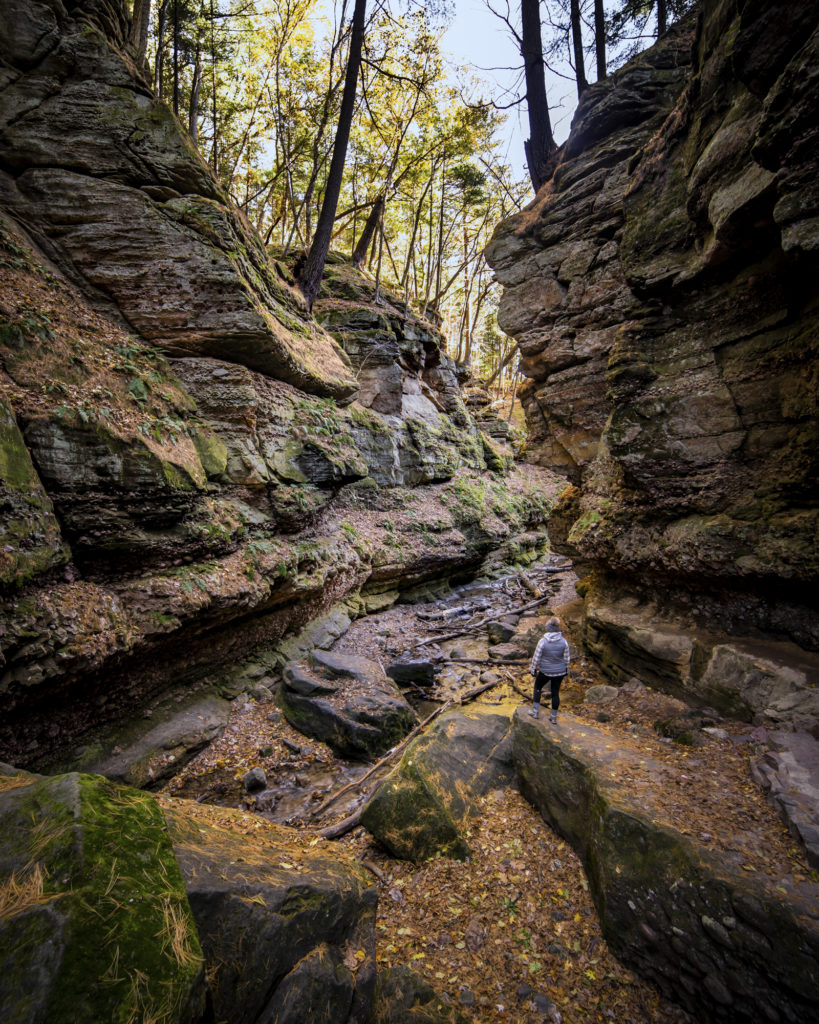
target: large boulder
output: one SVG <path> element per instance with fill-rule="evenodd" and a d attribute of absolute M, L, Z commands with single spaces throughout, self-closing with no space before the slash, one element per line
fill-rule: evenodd
<path fill-rule="evenodd" d="M 289 722 L 302 733 L 328 743 L 339 756 L 360 760 L 370 760 L 383 753 L 401 739 L 417 722 L 417 717 L 395 684 L 386 675 L 378 664 L 362 657 L 336 654 L 315 650 L 309 663 L 290 663 L 285 667 L 281 698 L 282 709 Z"/>
<path fill-rule="evenodd" d="M 614 953 L 641 975 L 654 981 L 668 996 L 683 1004 L 699 1019 L 741 1022 L 753 1019 L 800 1021 L 811 1015 L 819 992 L 819 887 L 814 883 L 784 885 L 785 880 L 742 871 L 732 855 L 704 849 L 667 823 L 661 788 L 655 784 L 632 794 L 620 780 L 646 772 L 659 780 L 662 769 L 638 746 L 620 739 L 615 747 L 607 733 L 564 717 L 558 731 L 518 710 L 513 723 L 514 754 L 523 791 L 552 826 L 570 842 L 582 858 L 605 937 Z"/>
<path fill-rule="evenodd" d="M 740 638 L 694 628 L 669 618 L 656 605 L 625 602 L 609 604 L 587 601 L 584 623 L 586 649 L 614 682 L 621 683 L 635 676 L 647 684 L 670 693 L 690 703 L 713 707 L 726 715 L 769 727 L 787 727 L 819 735 L 819 693 L 813 683 L 819 672 L 819 657 L 791 643 L 753 638 Z"/>
<path fill-rule="evenodd" d="M 23 774 L 5 765 L 0 766 L 0 946 L 4 951 L 0 993 L 3 1020 L 9 1024 L 97 1024 L 102 1021 L 161 1020 L 171 1024 L 197 1024 L 204 1017 L 206 994 L 204 959 L 186 891 L 159 805 L 148 795 L 121 787 L 97 776 L 72 774 L 48 778 Z"/>
<path fill-rule="evenodd" d="M 490 790 L 507 784 L 515 777 L 511 759 L 509 710 L 476 706 L 444 714 L 409 745 L 400 762 L 361 811 L 361 823 L 374 838 L 394 856 L 418 863 L 438 854 L 461 859 L 471 856 L 466 832 L 476 799 Z"/>
<path fill-rule="evenodd" d="M 241 1024 L 271 1021 L 287 1024 L 314 1021 L 324 1024 L 365 1024 L 375 981 L 375 919 L 377 892 L 362 869 L 349 859 L 298 843 L 293 832 L 238 812 L 220 809 L 218 823 L 210 817 L 197 817 L 180 801 L 166 799 L 163 803 L 170 837 L 184 878 L 208 967 L 215 1019 Z"/>

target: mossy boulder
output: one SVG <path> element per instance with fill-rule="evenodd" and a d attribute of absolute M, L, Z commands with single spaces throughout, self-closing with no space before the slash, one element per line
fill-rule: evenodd
<path fill-rule="evenodd" d="M 193 817 L 182 801 L 166 800 L 165 809 L 169 832 L 182 870 L 207 961 L 215 1020 L 243 1024 L 264 1021 L 292 1024 L 309 1021 L 330 1024 L 365 1024 L 375 979 L 375 919 L 377 890 L 360 867 L 336 852 L 297 844 L 295 832 L 238 812 L 220 809 L 218 824 L 206 816 Z"/>
<path fill-rule="evenodd" d="M 43 779 L 2 766 L 0 770 L 0 886 L 0 946 L 4 951 L 4 967 L 0 980 L 0 1003 L 6 1024 L 96 1024 L 100 1022 L 161 1021 L 171 1024 L 194 1024 L 204 1015 L 206 992 L 204 960 L 181 875 L 158 804 L 148 795 L 116 785 L 97 776 L 72 774 Z"/>
<path fill-rule="evenodd" d="M 663 769 L 638 746 L 621 738 L 615 747 L 609 735 L 565 715 L 558 730 L 519 709 L 513 719 L 513 751 L 523 793 L 538 808 L 546 821 L 569 841 L 582 858 L 605 937 L 612 951 L 636 972 L 656 983 L 667 996 L 683 1004 L 697 1019 L 742 1022 L 753 1018 L 799 1020 L 810 1017 L 819 989 L 819 920 L 815 912 L 819 890 L 816 883 L 787 888 L 779 878 L 744 872 L 731 854 L 705 849 L 670 825 L 661 788 L 645 786 L 631 792 L 621 781 L 645 771 L 660 779 Z"/>
<path fill-rule="evenodd" d="M 409 745 L 400 762 L 363 809 L 360 821 L 371 835 L 394 856 L 419 863 L 437 854 L 463 860 L 470 855 L 467 833 L 476 798 L 491 789 L 509 782 L 513 776 L 511 757 L 509 712 L 476 707 L 446 714 Z"/>
<path fill-rule="evenodd" d="M 50 500 L 36 471 L 13 413 L 7 404 L 0 400 L 0 521 L 0 584 L 21 584 L 42 572 L 67 561 L 69 553 L 62 542 L 59 525 Z"/>
<path fill-rule="evenodd" d="M 370 760 L 380 755 L 405 736 L 417 722 L 417 717 L 394 683 L 386 675 L 379 665 L 364 658 L 314 651 L 310 663 L 291 663 L 286 667 L 280 697 L 282 710 L 290 723 L 303 733 L 328 743 L 339 756 L 360 760 Z"/>

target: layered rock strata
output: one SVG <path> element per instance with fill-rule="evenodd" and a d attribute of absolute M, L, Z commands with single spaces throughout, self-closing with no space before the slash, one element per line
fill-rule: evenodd
<path fill-rule="evenodd" d="M 732 701 L 748 717 L 763 720 L 771 701 L 723 673 L 716 662 L 748 660 L 743 652 L 722 654 L 727 634 L 769 638 L 783 645 L 781 662 L 772 647 L 776 722 L 818 730 L 819 716 L 809 690 L 815 685 L 819 628 L 814 596 L 817 580 L 817 342 L 819 322 L 815 287 L 819 215 L 816 187 L 817 69 L 819 62 L 816 9 L 811 7 L 722 0 L 672 29 L 659 43 L 584 95 L 553 178 L 529 208 L 500 226 L 486 254 L 504 287 L 499 322 L 518 339 L 527 383 L 522 393 L 538 462 L 564 470 L 575 481 L 556 510 L 552 540 L 589 574 L 582 587 L 588 603 L 587 638 L 616 678 L 652 659 L 632 648 L 635 629 L 659 627 L 671 644 L 658 674 L 686 675 L 690 697 L 726 708 Z M 791 671 L 794 661 L 808 665 L 802 686 Z"/>
<path fill-rule="evenodd" d="M 83 0 L 77 4 L 51 0 L 33 5 L 4 0 L 0 14 L 0 111 L 0 203 L 35 229 L 50 255 L 96 299 L 142 337 L 174 354 L 219 355 L 318 394 L 350 399 L 357 389 L 342 353 L 310 318 L 299 295 L 276 271 L 257 236 L 236 212 L 168 108 L 155 98 L 127 48 L 129 24 L 119 0 Z"/>
<path fill-rule="evenodd" d="M 109 757 L 84 734 L 92 722 L 107 726 L 151 704 L 159 716 L 168 684 L 181 687 L 202 743 L 224 720 L 223 698 L 237 695 L 220 671 L 260 647 L 272 658 L 282 641 L 347 601 L 347 616 L 391 603 L 403 592 L 437 578 L 476 571 L 492 551 L 506 544 L 511 557 L 544 521 L 557 490 L 556 479 L 513 471 L 504 482 L 481 474 L 510 470 L 509 452 L 481 432 L 459 398 L 455 371 L 440 354 L 440 336 L 431 325 L 395 305 L 375 306 L 372 286 L 358 278 L 336 261 L 320 303 L 353 319 L 357 327 L 335 325 L 351 356 L 306 312 L 285 266 L 269 258 L 164 105 L 152 96 L 125 42 L 128 28 L 117 0 L 45 1 L 33 6 L 0 0 L 0 502 L 4 511 L 0 551 L 0 749 L 8 760 L 25 766 L 70 765 L 72 756 L 136 782 L 156 781 L 178 749 L 186 718 L 163 732 L 155 718 L 125 738 L 131 761 Z M 375 377 L 366 372 L 383 340 L 376 322 L 386 309 L 393 344 Z M 393 396 L 380 412 L 379 393 Z"/>

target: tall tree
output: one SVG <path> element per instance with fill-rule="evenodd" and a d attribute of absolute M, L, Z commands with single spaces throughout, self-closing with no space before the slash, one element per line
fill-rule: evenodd
<path fill-rule="evenodd" d="M 550 158 L 555 149 L 546 93 L 539 0 L 521 0 L 521 30 L 520 45 L 524 68 L 530 138 L 524 144 L 528 168 L 533 187 L 537 192 L 547 179 Z"/>
<path fill-rule="evenodd" d="M 596 64 L 597 80 L 601 81 L 607 77 L 606 49 L 606 29 L 604 0 L 594 0 L 594 31 Z"/>
<path fill-rule="evenodd" d="M 667 31 L 668 25 L 668 12 L 666 0 L 657 0 L 657 33 L 658 37 L 662 35 Z"/>
<path fill-rule="evenodd" d="M 581 19 L 580 0 L 570 0 L 570 22 L 575 73 L 578 99 L 581 98 L 588 85 L 585 74 L 585 70 Z"/>
<path fill-rule="evenodd" d="M 355 0 L 350 44 L 340 111 L 333 148 L 333 152 L 321 209 L 312 243 L 299 276 L 299 284 L 307 305 L 311 309 L 320 287 L 324 267 L 329 250 L 342 182 L 349 138 L 355 104 L 357 83 L 361 63 L 367 0 Z"/>
<path fill-rule="evenodd" d="M 151 0 L 134 0 L 131 33 L 130 39 L 136 52 L 137 64 L 140 68 L 145 67 L 150 19 Z"/>

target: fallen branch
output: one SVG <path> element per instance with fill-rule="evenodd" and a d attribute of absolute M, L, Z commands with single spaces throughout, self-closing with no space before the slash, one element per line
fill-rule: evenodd
<path fill-rule="evenodd" d="M 500 661 L 489 658 L 479 659 L 449 657 L 448 662 L 462 664 L 485 664 L 497 667 L 502 667 L 508 665 L 530 664 L 531 659 L 516 659 Z"/>
<path fill-rule="evenodd" d="M 519 572 L 519 579 L 526 590 L 528 590 L 533 597 L 538 598 L 542 597 L 542 592 L 529 578 L 525 572 Z"/>
<path fill-rule="evenodd" d="M 457 638 L 494 620 L 495 615 L 490 615 L 465 629 L 442 636 L 439 636 L 425 640 L 420 641 L 408 648 L 404 653 L 410 652 L 420 647 L 435 643 L 439 643 L 446 640 Z M 504 613 L 510 615 L 514 614 L 518 615 L 551 600 L 551 596 L 538 598 L 539 599 L 521 607 Z"/>
<path fill-rule="evenodd" d="M 350 831 L 359 824 L 361 808 L 353 814 L 334 825 L 323 829 L 319 831 L 318 835 L 326 839 L 333 839 L 338 838 Z"/>
<path fill-rule="evenodd" d="M 383 871 L 376 865 L 372 861 L 367 859 L 360 860 L 361 865 L 371 872 L 377 879 L 383 883 L 386 883 L 387 879 Z"/>
<path fill-rule="evenodd" d="M 430 714 L 425 720 L 408 733 L 401 742 L 391 749 L 359 779 L 349 783 L 328 798 L 322 805 L 312 812 L 311 817 L 316 818 L 346 792 L 358 788 L 365 782 L 380 768 L 391 760 L 397 753 L 401 752 L 416 735 L 429 724 L 448 707 L 452 706 L 455 702 L 451 700 Z"/>
<path fill-rule="evenodd" d="M 421 723 L 417 726 L 397 745 L 390 750 L 361 778 L 349 783 L 325 801 L 311 816 L 315 818 L 346 792 L 359 788 L 377 771 L 407 747 L 410 742 L 436 718 L 451 706 L 461 706 L 476 697 L 497 685 L 500 680 L 472 688 L 456 700 L 451 700 L 434 711 Z M 348 832 L 357 825 L 360 817 L 361 808 L 340 822 L 319 831 L 319 835 L 328 839 L 338 838 Z"/>

